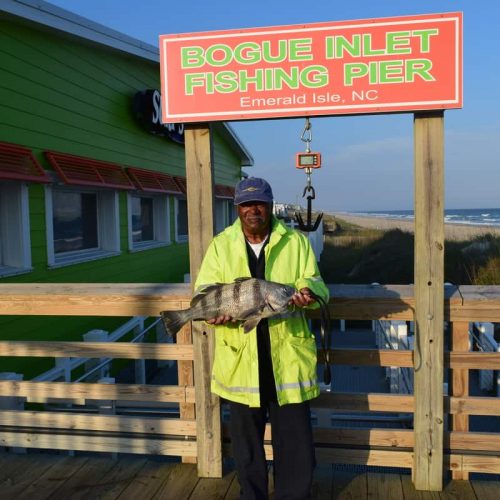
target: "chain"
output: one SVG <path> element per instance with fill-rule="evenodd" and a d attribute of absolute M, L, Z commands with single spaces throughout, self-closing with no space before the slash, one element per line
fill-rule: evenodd
<path fill-rule="evenodd" d="M 301 135 L 301 141 L 306 143 L 306 153 L 310 153 L 311 152 L 310 145 L 311 141 L 312 143 L 312 133 L 310 120 L 307 116 L 305 120 L 306 120 L 304 129 Z"/>
<path fill-rule="evenodd" d="M 312 141 L 312 126 L 309 117 L 306 117 L 305 121 L 305 125 L 303 131 L 301 135 L 301 141 L 306 143 L 306 147 L 305 152 L 310 154 L 311 150 L 310 144 Z M 307 177 L 307 181 L 306 190 L 311 192 L 312 187 L 311 182 L 311 178 L 312 168 L 304 168 Z"/>

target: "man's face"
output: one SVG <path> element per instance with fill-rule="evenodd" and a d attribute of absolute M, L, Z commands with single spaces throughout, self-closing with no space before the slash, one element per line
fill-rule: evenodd
<path fill-rule="evenodd" d="M 272 212 L 272 205 L 270 204 L 258 201 L 251 201 L 238 205 L 238 213 L 244 233 L 257 234 L 261 234 L 267 232 L 269 229 Z"/>

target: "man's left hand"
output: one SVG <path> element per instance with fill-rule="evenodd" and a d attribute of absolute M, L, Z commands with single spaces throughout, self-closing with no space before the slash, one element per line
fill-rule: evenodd
<path fill-rule="evenodd" d="M 311 304 L 315 302 L 315 300 L 311 294 L 313 294 L 309 288 L 303 288 L 294 294 L 291 298 L 290 303 L 298 307 L 306 307 Z"/>

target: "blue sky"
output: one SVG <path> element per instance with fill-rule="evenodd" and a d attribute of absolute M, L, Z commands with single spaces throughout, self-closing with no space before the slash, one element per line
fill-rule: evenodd
<path fill-rule="evenodd" d="M 403 0 L 355 1 L 316 0 L 310 3 L 297 0 L 253 0 L 244 2 L 235 0 L 185 0 L 181 1 L 153 0 L 52 0 L 54 4 L 156 46 L 160 35 L 177 33 L 394 16 L 459 11 L 464 12 L 464 109 L 445 111 L 445 208 L 500 208 L 500 33 L 498 26 L 500 2 L 481 0 L 446 1 L 442 0 L 408 2 Z M 312 183 L 316 190 L 315 207 L 330 211 L 396 210 L 413 208 L 413 114 L 325 117 L 312 119 L 312 150 L 322 152 L 323 167 L 313 173 Z M 306 180 L 304 173 L 294 168 L 294 153 L 305 150 L 300 138 L 304 125 L 302 117 L 297 119 L 233 122 L 232 126 L 255 159 L 255 166 L 246 170 L 252 175 L 264 177 L 271 182 L 278 202 L 305 202 L 302 195 Z"/>

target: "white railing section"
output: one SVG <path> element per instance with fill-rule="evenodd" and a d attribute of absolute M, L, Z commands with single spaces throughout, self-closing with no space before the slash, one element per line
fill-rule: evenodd
<path fill-rule="evenodd" d="M 494 331 L 494 324 L 485 322 L 475 322 L 471 332 L 472 339 L 479 350 L 485 352 L 500 352 L 500 344 L 495 340 Z M 481 390 L 492 391 L 496 390 L 497 397 L 500 397 L 500 371 L 488 370 L 479 370 L 479 385 Z"/>
<path fill-rule="evenodd" d="M 405 321 L 395 321 L 377 320 L 372 322 L 373 330 L 375 334 L 376 345 L 378 349 L 388 349 L 397 350 L 402 349 L 409 350 L 413 350 L 414 344 L 414 336 L 409 336 L 407 324 Z M 389 381 L 391 393 L 396 393 L 413 394 L 413 369 L 401 367 L 386 367 L 386 376 Z"/>
<path fill-rule="evenodd" d="M 112 358 L 105 358 L 98 360 L 87 358 L 56 358 L 55 363 L 55 367 L 33 378 L 32 381 L 62 381 L 66 382 L 87 380 L 88 381 L 109 377 L 109 368 Z M 115 342 L 131 332 L 135 334 L 131 342 L 136 342 L 144 337 L 144 334 L 152 328 L 157 322 L 153 323 L 145 331 L 144 327 L 145 317 L 138 316 L 131 319 L 122 325 L 111 333 L 101 330 L 92 330 L 83 335 L 84 341 L 98 341 Z M 143 380 L 145 377 L 143 364 L 144 360 L 136 360 L 136 379 Z M 85 364 L 85 373 L 77 380 L 72 380 L 72 371 Z"/>

